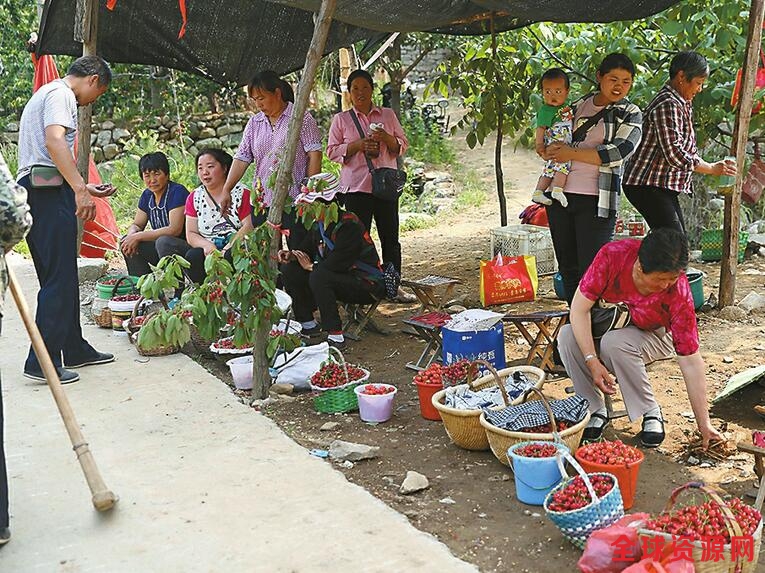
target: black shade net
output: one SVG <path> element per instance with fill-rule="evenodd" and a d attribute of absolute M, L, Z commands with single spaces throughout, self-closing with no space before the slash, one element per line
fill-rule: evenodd
<path fill-rule="evenodd" d="M 178 0 L 159 0 L 155 1 L 117 0 L 114 10 L 108 10 L 104 0 L 99 0 L 97 52 L 109 62 L 155 65 L 196 73 L 220 83 L 246 84 L 256 72 L 267 68 L 283 74 L 301 68 L 313 33 L 313 10 L 318 10 L 321 0 L 186 0 L 187 22 L 183 38 L 178 37 L 183 23 Z M 480 0 L 338 0 L 325 54 L 358 41 L 379 39 L 385 32 L 430 31 L 461 35 L 484 34 L 489 32 L 490 16 L 493 11 L 496 31 L 505 31 L 541 21 L 562 22 L 602 22 L 639 19 L 658 12 L 674 4 L 678 0 L 612 0 L 608 2 L 572 2 L 568 0 L 514 1 Z M 46 0 L 38 43 L 38 53 L 77 55 L 82 53 L 82 45 L 73 39 L 76 0 Z"/>

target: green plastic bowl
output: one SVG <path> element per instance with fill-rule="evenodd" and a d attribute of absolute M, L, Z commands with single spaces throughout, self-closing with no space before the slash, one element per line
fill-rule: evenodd
<path fill-rule="evenodd" d="M 140 277 L 123 275 L 121 276 L 116 276 L 112 275 L 103 277 L 97 281 L 96 286 L 99 298 L 105 299 L 109 299 L 113 296 L 129 294 L 135 290 L 138 281 Z M 100 281 L 111 279 L 113 278 L 125 278 L 117 288 L 115 293 L 114 285 L 104 284 Z"/>

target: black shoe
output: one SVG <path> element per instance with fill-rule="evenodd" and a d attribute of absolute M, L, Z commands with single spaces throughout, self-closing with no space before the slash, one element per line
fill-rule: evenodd
<path fill-rule="evenodd" d="M 57 370 L 61 384 L 69 384 L 77 381 L 81 378 L 78 373 L 67 370 L 61 367 L 57 368 Z M 30 379 L 45 383 L 47 381 L 44 374 L 41 372 L 28 371 L 24 370 L 23 376 Z"/>
<path fill-rule="evenodd" d="M 9 527 L 4 527 L 6 528 L 0 528 L 0 546 L 1 546 L 9 542 L 11 538 L 11 533 Z"/>
<path fill-rule="evenodd" d="M 97 354 L 93 357 L 77 363 L 75 364 L 65 364 L 65 368 L 78 368 L 93 365 L 103 364 L 113 362 L 115 359 L 114 354 L 97 352 Z"/>
<path fill-rule="evenodd" d="M 328 345 L 333 347 L 342 352 L 347 350 L 348 349 L 348 345 L 347 340 L 343 340 L 342 342 L 334 341 L 327 339 L 327 341 Z"/>
<path fill-rule="evenodd" d="M 643 416 L 642 428 L 640 434 L 640 440 L 643 447 L 652 448 L 659 446 L 665 438 L 664 423 L 663 418 L 656 416 Z M 661 432 L 649 432 L 645 430 L 645 422 L 648 420 L 654 420 L 659 422 L 661 426 Z"/>
<path fill-rule="evenodd" d="M 302 328 L 301 335 L 308 338 L 313 338 L 321 335 L 322 332 L 321 325 L 317 324 L 316 326 L 309 328 Z"/>
<path fill-rule="evenodd" d="M 602 414 L 596 412 L 596 413 L 591 414 L 590 422 L 587 424 L 593 424 L 586 427 L 583 432 L 582 439 L 584 441 L 595 441 L 600 439 L 605 428 L 610 425 L 610 421 L 608 417 Z"/>

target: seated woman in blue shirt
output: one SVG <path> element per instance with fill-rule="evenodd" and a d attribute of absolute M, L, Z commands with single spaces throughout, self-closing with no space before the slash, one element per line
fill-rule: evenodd
<path fill-rule="evenodd" d="M 185 221 L 184 206 L 189 193 L 183 185 L 170 180 L 170 170 L 167 157 L 161 152 L 152 152 L 141 157 L 139 163 L 139 173 L 146 187 L 139 199 L 138 206 L 134 219 L 125 236 L 121 240 L 120 247 L 130 275 L 140 276 L 151 272 L 150 265 L 156 265 L 161 257 L 178 252 L 184 252 L 190 248 L 185 239 Z M 147 230 L 147 222 L 151 228 Z"/>

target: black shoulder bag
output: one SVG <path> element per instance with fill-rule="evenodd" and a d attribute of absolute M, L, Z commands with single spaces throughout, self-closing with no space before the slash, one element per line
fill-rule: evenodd
<path fill-rule="evenodd" d="M 618 303 L 611 305 L 602 301 L 598 301 L 598 303 L 591 308 L 591 328 L 593 339 L 598 340 L 602 338 L 608 332 L 629 326 L 631 323 L 631 316 L 628 307 L 623 303 Z"/>
<path fill-rule="evenodd" d="M 405 171 L 387 167 L 375 168 L 369 158 L 365 154 L 365 158 L 372 178 L 372 194 L 380 199 L 388 201 L 396 201 L 402 192 L 407 179 L 407 175 Z M 366 136 L 353 109 L 352 108 L 349 112 L 361 137 L 365 138 Z"/>
<path fill-rule="evenodd" d="M 590 117 L 575 130 L 572 132 L 572 143 L 578 143 L 583 141 L 591 129 L 603 118 L 607 110 L 606 106 L 594 115 Z"/>

